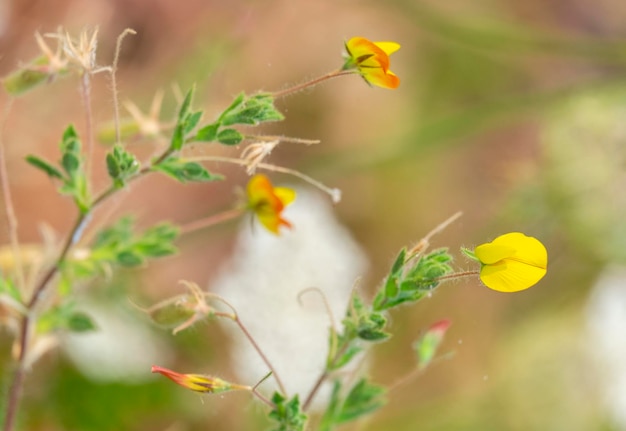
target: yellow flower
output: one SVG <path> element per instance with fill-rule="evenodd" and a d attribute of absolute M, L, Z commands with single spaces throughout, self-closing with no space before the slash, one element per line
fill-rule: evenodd
<path fill-rule="evenodd" d="M 526 289 L 534 285 L 547 273 L 547 252 L 545 246 L 537 239 L 518 232 L 501 235 L 491 242 L 477 246 L 473 253 L 481 263 L 480 278 L 485 285 L 494 290 L 504 292 L 514 292 Z"/>
<path fill-rule="evenodd" d="M 356 68 L 367 82 L 374 85 L 385 88 L 394 89 L 399 86 L 400 80 L 394 73 L 389 70 L 390 62 L 389 55 L 401 48 L 399 44 L 395 42 L 374 42 L 362 37 L 352 37 L 345 45 L 348 56 L 343 68 L 345 70 Z"/>
<path fill-rule="evenodd" d="M 291 228 L 291 223 L 282 218 L 282 212 L 287 205 L 294 201 L 296 194 L 294 190 L 283 187 L 274 187 L 270 181 L 265 175 L 257 174 L 250 179 L 247 186 L 247 206 L 257 217 L 262 225 L 271 232 L 277 235 L 279 234 L 279 228 L 281 225 Z"/>
<path fill-rule="evenodd" d="M 151 371 L 153 373 L 159 373 L 163 375 L 178 384 L 193 391 L 204 393 L 219 393 L 234 390 L 251 390 L 250 386 L 245 386 L 231 383 L 215 377 L 197 374 L 182 374 L 159 366 L 153 365 Z"/>

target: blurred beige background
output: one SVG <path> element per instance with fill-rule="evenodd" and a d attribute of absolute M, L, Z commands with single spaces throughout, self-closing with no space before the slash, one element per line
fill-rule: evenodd
<path fill-rule="evenodd" d="M 414 382 L 390 394 L 389 405 L 368 421 L 344 428 L 370 430 L 626 430 L 626 410 L 623 361 L 626 278 L 624 271 L 626 237 L 624 179 L 626 132 L 626 7 L 621 1 L 446 1 L 251 1 L 4 1 L 0 9 L 0 74 L 5 75 L 37 53 L 33 32 L 51 32 L 61 25 L 73 33 L 94 25 L 101 29 L 97 63 L 110 64 L 117 35 L 129 26 L 138 32 L 124 41 L 118 75 L 120 99 L 130 99 L 146 112 L 156 89 L 165 89 L 164 118 L 171 116 L 176 104 L 171 88 L 197 85 L 196 106 L 203 106 L 208 118 L 219 113 L 239 91 L 280 90 L 339 67 L 344 41 L 355 35 L 399 42 L 403 47 L 392 56 L 392 70 L 402 79 L 395 92 L 369 87 L 357 77 L 341 77 L 277 102 L 286 120 L 263 130 L 322 142 L 310 147 L 283 145 L 272 154 L 271 162 L 294 167 L 343 192 L 343 201 L 333 209 L 338 222 L 349 231 L 369 263 L 360 285 L 371 293 L 401 247 L 412 244 L 455 211 L 464 211 L 463 218 L 434 239 L 433 247 L 450 246 L 460 270 L 470 266 L 458 252 L 459 246 L 471 247 L 513 230 L 540 238 L 548 248 L 550 262 L 547 277 L 529 291 L 509 295 L 493 292 L 473 280 L 445 284 L 430 298 L 392 315 L 393 340 L 376 348 L 369 372 L 377 382 L 390 383 L 413 366 L 410 343 L 434 321 L 445 317 L 454 321 L 442 350 L 455 353 Z M 258 429 L 263 410 L 244 394 L 199 398 L 158 380 L 145 387 L 92 381 L 74 369 L 63 353 L 49 354 L 29 378 L 23 413 L 29 430 L 94 429 L 163 430 Z M 56 161 L 61 132 L 71 122 L 84 134 L 84 115 L 76 79 L 61 79 L 15 100 L 3 135 L 22 242 L 40 241 L 39 224 L 46 223 L 62 236 L 72 225 L 76 213 L 69 199 L 56 195 L 53 183 L 23 161 L 32 152 Z M 246 173 L 228 166 L 209 166 L 229 177 L 224 183 L 181 185 L 157 175 L 142 179 L 102 212 L 111 216 L 133 213 L 142 227 L 164 219 L 182 223 L 220 211 L 235 202 L 235 188 L 245 185 Z M 236 251 L 236 222 L 180 240 L 181 253 L 144 269 L 124 274 L 114 282 L 124 286 L 122 299 L 155 300 L 181 292 L 177 280 L 186 279 L 208 287 Z M 236 373 L 229 361 L 227 333 L 212 323 L 173 338 L 164 331 L 152 331 L 180 371 Z M 93 80 L 93 113 L 100 124 L 111 120 L 113 111 L 108 77 L 97 74 Z M 94 167 L 98 190 L 108 184 L 103 159 L 107 146 L 99 146 Z M 129 147 L 146 157 L 154 147 L 139 143 Z M 131 394 L 137 408 L 124 405 L 121 393 Z M 294 179 L 275 174 L 274 181 L 299 185 Z M 5 333 L 0 340 L 5 354 L 9 341 Z M 58 402 L 45 403 L 51 393 Z M 8 242 L 4 227 L 0 242 Z"/>

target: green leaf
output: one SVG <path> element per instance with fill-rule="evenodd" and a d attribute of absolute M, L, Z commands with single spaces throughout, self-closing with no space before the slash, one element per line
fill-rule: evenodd
<path fill-rule="evenodd" d="M 175 254 L 177 250 L 173 243 L 178 238 L 179 230 L 176 226 L 166 223 L 162 223 L 151 227 L 140 233 L 134 233 L 132 217 L 124 217 L 111 226 L 104 229 L 98 233 L 89 253 L 80 259 L 70 259 L 64 262 L 64 275 L 80 279 L 88 278 L 109 272 L 111 266 L 133 267 L 143 264 L 150 259 Z"/>
<path fill-rule="evenodd" d="M 188 115 L 188 116 L 185 120 L 184 125 L 184 129 L 185 133 L 189 133 L 190 132 L 196 127 L 200 120 L 202 116 L 203 112 L 202 111 L 198 111 Z"/>
<path fill-rule="evenodd" d="M 191 105 L 195 91 L 195 86 L 192 87 L 187 93 L 179 110 L 178 123 L 183 123 L 189 114 Z"/>
<path fill-rule="evenodd" d="M 415 261 L 411 261 L 412 267 L 406 269 L 407 263 L 402 269 L 396 264 L 400 261 L 397 259 L 384 285 L 375 296 L 372 308 L 376 311 L 381 311 L 386 310 L 407 302 L 414 302 L 419 300 L 425 296 L 439 285 L 438 279 L 452 271 L 450 264 L 452 257 L 445 248 L 434 251 L 427 255 L 421 257 Z"/>
<path fill-rule="evenodd" d="M 406 248 L 403 248 L 398 255 L 392 266 L 390 270 L 390 274 L 395 275 L 399 273 L 403 268 L 405 263 L 406 257 Z"/>
<path fill-rule="evenodd" d="M 220 131 L 217 135 L 217 139 L 221 144 L 228 145 L 237 145 L 242 141 L 244 137 L 241 133 L 234 129 L 225 129 Z"/>
<path fill-rule="evenodd" d="M 292 399 L 288 400 L 283 396 L 277 392 L 275 392 L 272 398 L 275 408 L 267 415 L 277 423 L 271 431 L 303 431 L 306 424 L 307 415 L 302 412 L 298 395 L 296 394 Z"/>
<path fill-rule="evenodd" d="M 480 262 L 478 258 L 475 254 L 474 251 L 463 247 L 462 246 L 461 251 L 466 257 L 467 257 L 472 260 L 477 261 L 475 262 Z"/>
<path fill-rule="evenodd" d="M 244 101 L 245 97 L 245 93 L 241 92 L 243 93 L 238 94 L 233 101 L 230 106 L 226 108 L 220 116 L 217 122 L 217 123 L 221 123 L 221 120 L 228 115 L 241 106 L 241 105 Z"/>
<path fill-rule="evenodd" d="M 26 161 L 33 166 L 45 172 L 49 177 L 54 178 L 63 179 L 63 175 L 57 168 L 53 166 L 48 162 L 36 156 L 32 155 L 28 155 L 26 158 Z"/>
<path fill-rule="evenodd" d="M 66 172 L 71 176 L 75 175 L 78 171 L 81 165 L 79 156 L 75 153 L 71 152 L 66 152 L 68 153 L 63 154 L 62 158 L 61 163 Z"/>
<path fill-rule="evenodd" d="M 90 317 L 90 316 L 85 313 L 81 312 L 75 312 L 68 317 L 67 324 L 67 329 L 73 332 L 86 332 L 96 330 L 97 328 Z"/>
<path fill-rule="evenodd" d="M 206 182 L 220 180 L 224 177 L 217 175 L 211 173 L 199 163 L 189 161 L 176 157 L 170 157 L 151 167 L 151 170 L 161 172 L 183 183 L 190 181 L 197 182 Z"/>
<path fill-rule="evenodd" d="M 62 136 L 62 142 L 64 146 L 68 145 L 73 141 L 78 139 L 78 136 L 76 131 L 73 125 L 69 125 L 65 130 Z"/>
<path fill-rule="evenodd" d="M 373 342 L 377 341 L 381 341 L 389 338 L 390 334 L 382 330 L 386 326 L 387 320 L 382 313 L 372 312 L 361 321 L 357 330 L 358 337 L 364 340 Z"/>
<path fill-rule="evenodd" d="M 359 353 L 364 349 L 354 344 L 351 344 L 345 351 L 342 355 L 337 358 L 334 362 L 327 367 L 329 371 L 337 370 L 341 368 L 347 364 Z"/>
<path fill-rule="evenodd" d="M 341 401 L 340 397 L 341 389 L 342 385 L 340 380 L 336 379 L 333 383 L 333 388 L 330 400 L 323 415 L 318 428 L 321 431 L 330 431 L 336 423 L 336 420 L 340 410 L 341 406 Z"/>
<path fill-rule="evenodd" d="M 21 293 L 19 289 L 15 284 L 12 279 L 4 277 L 0 271 L 0 293 L 8 294 L 7 295 L 21 304 L 22 300 Z"/>
<path fill-rule="evenodd" d="M 140 254 L 133 250 L 126 249 L 119 252 L 116 256 L 116 262 L 120 265 L 125 267 L 129 267 L 136 266 L 143 264 L 145 260 L 143 258 Z"/>
<path fill-rule="evenodd" d="M 86 214 L 89 210 L 91 206 L 91 200 L 86 176 L 83 167 L 83 161 L 81 151 L 81 144 L 75 131 L 74 127 L 70 125 L 65 129 L 60 146 L 62 155 L 60 164 L 67 174 L 67 178 L 63 178 L 63 183 L 59 190 L 61 193 L 69 195 L 73 197 L 75 203 L 82 214 Z"/>
<path fill-rule="evenodd" d="M 268 94 L 257 94 L 252 96 L 244 97 L 240 94 L 236 100 L 239 103 L 234 103 L 219 117 L 219 123 L 223 126 L 228 126 L 236 124 L 257 125 L 264 122 L 273 121 L 279 121 L 285 118 L 274 106 L 274 99 L 272 95 Z"/>
<path fill-rule="evenodd" d="M 37 330 L 41 333 L 46 333 L 61 330 L 68 330 L 74 332 L 83 332 L 95 330 L 96 326 L 88 315 L 83 312 L 75 311 L 75 304 L 70 301 L 66 301 L 48 310 L 41 315 L 37 321 Z"/>
<path fill-rule="evenodd" d="M 124 186 L 127 180 L 139 171 L 140 165 L 134 155 L 128 152 L 120 145 L 116 144 L 113 148 L 112 152 L 108 153 L 106 157 L 107 170 L 109 175 L 113 180 L 116 187 L 120 188 Z"/>
<path fill-rule="evenodd" d="M 49 64 L 48 57 L 42 56 L 35 59 L 28 64 L 13 72 L 2 79 L 2 84 L 7 92 L 12 96 L 19 96 L 33 89 L 42 84 L 48 82 L 53 75 L 40 70 L 44 66 Z"/>
<path fill-rule="evenodd" d="M 206 126 L 198 130 L 198 131 L 195 137 L 196 141 L 208 142 L 212 142 L 217 139 L 217 135 L 220 125 L 219 123 L 214 123 Z"/>
<path fill-rule="evenodd" d="M 185 139 L 184 124 L 180 123 L 175 126 L 172 136 L 170 147 L 171 150 L 176 151 L 180 150 L 183 146 Z"/>
<path fill-rule="evenodd" d="M 339 424 L 355 420 L 380 408 L 386 403 L 385 395 L 387 390 L 383 387 L 370 383 L 365 379 L 361 379 L 352 389 L 347 396 L 340 411 L 336 417 L 336 422 Z"/>

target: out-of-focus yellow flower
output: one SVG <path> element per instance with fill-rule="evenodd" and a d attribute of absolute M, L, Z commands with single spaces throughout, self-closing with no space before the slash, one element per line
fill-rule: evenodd
<path fill-rule="evenodd" d="M 293 202 L 296 196 L 296 192 L 290 188 L 280 187 L 274 187 L 270 181 L 265 175 L 257 174 L 250 179 L 247 186 L 247 206 L 257 217 L 262 225 L 271 232 L 277 235 L 279 234 L 279 228 L 281 225 L 291 228 L 291 223 L 282 218 L 282 212 L 286 206 Z"/>
<path fill-rule="evenodd" d="M 499 236 L 491 242 L 476 247 L 474 254 L 481 264 L 480 279 L 486 286 L 494 290 L 504 292 L 514 292 L 526 289 L 534 285 L 547 273 L 547 252 L 545 246 L 537 239 L 518 232 L 514 232 Z"/>
<path fill-rule="evenodd" d="M 399 44 L 395 42 L 374 42 L 362 37 L 352 37 L 345 45 L 347 53 L 347 59 L 343 69 L 346 70 L 356 68 L 366 81 L 370 84 L 389 89 L 394 89 L 398 87 L 400 82 L 399 78 L 389 69 L 390 65 L 389 55 L 401 48 Z"/>
<path fill-rule="evenodd" d="M 153 365 L 151 371 L 153 373 L 159 373 L 163 375 L 178 384 L 193 391 L 204 393 L 220 393 L 233 390 L 251 390 L 252 387 L 231 383 L 215 377 L 197 374 L 182 374 L 159 366 Z"/>

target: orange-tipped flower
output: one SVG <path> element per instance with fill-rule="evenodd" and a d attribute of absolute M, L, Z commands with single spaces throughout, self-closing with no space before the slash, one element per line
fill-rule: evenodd
<path fill-rule="evenodd" d="M 389 89 L 394 89 L 398 87 L 400 82 L 399 78 L 389 69 L 390 65 L 389 55 L 401 48 L 399 44 L 395 42 L 374 42 L 362 37 L 352 37 L 345 45 L 348 56 L 343 68 L 345 70 L 356 68 L 366 81 L 370 84 Z"/>
<path fill-rule="evenodd" d="M 250 179 L 247 186 L 247 203 L 248 207 L 257 217 L 262 225 L 271 232 L 277 235 L 279 234 L 279 227 L 282 225 L 290 228 L 291 224 L 286 220 L 282 218 L 282 212 L 287 205 L 294 201 L 296 194 L 294 190 L 282 187 L 274 187 L 270 181 L 265 175 L 257 174 Z"/>
<path fill-rule="evenodd" d="M 250 386 L 245 386 L 231 383 L 215 377 L 196 374 L 182 374 L 159 366 L 153 365 L 151 371 L 153 373 L 159 373 L 163 375 L 178 384 L 193 391 L 204 393 L 220 393 L 233 390 L 251 390 Z"/>

